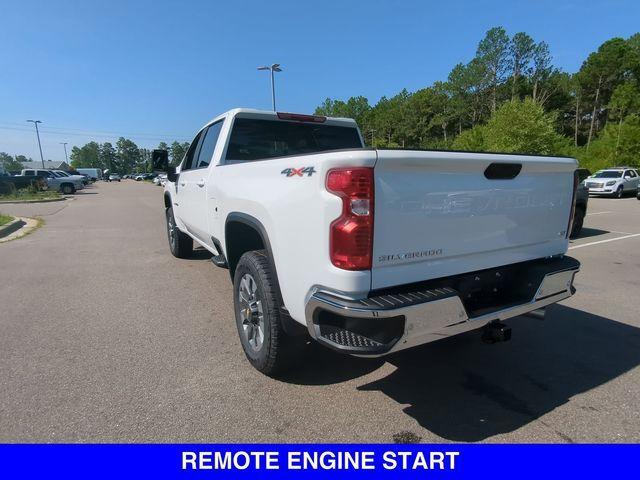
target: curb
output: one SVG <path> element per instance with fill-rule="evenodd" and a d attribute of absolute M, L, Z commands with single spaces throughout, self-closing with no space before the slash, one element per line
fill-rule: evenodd
<path fill-rule="evenodd" d="M 0 204 L 17 204 L 40 203 L 46 203 L 63 201 L 67 199 L 65 196 L 61 198 L 44 199 L 38 200 L 18 200 L 14 201 L 8 200 L 0 200 Z"/>
<path fill-rule="evenodd" d="M 0 239 L 7 236 L 23 227 L 27 223 L 21 218 L 15 218 L 14 220 L 0 227 Z"/>

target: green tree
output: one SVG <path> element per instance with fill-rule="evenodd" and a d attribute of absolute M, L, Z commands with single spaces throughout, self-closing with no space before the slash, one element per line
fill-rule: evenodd
<path fill-rule="evenodd" d="M 175 166 L 179 165 L 187 151 L 189 147 L 189 142 L 185 142 L 181 143 L 176 141 L 174 141 L 169 148 L 169 152 L 171 163 L 171 165 Z"/>
<path fill-rule="evenodd" d="M 516 100 L 504 103 L 489 120 L 486 125 L 477 127 L 459 136 L 454 143 L 454 148 L 466 150 L 540 154 L 555 154 L 567 145 L 567 139 L 558 133 L 555 128 L 556 122 L 555 113 L 546 113 L 541 105 L 529 98 L 522 101 Z"/>
<path fill-rule="evenodd" d="M 511 87 L 511 98 L 515 99 L 520 86 L 520 80 L 530 74 L 531 66 L 536 50 L 536 45 L 533 39 L 527 34 L 523 32 L 518 32 L 512 38 L 509 45 L 510 65 L 512 70 Z"/>
<path fill-rule="evenodd" d="M 539 42 L 534 48 L 532 58 L 531 80 L 532 86 L 532 97 L 534 101 L 538 101 L 544 105 L 545 100 L 545 96 L 541 95 L 540 88 L 550 77 L 554 71 L 552 64 L 552 59 L 548 44 L 545 42 Z"/>
<path fill-rule="evenodd" d="M 614 38 L 602 44 L 596 52 L 590 54 L 579 71 L 578 76 L 582 88 L 590 97 L 592 107 L 587 144 L 587 150 L 593 138 L 596 121 L 603 113 L 600 109 L 601 105 L 608 103 L 615 86 L 622 81 L 628 65 L 628 44 L 621 38 Z"/>
<path fill-rule="evenodd" d="M 491 112 L 495 112 L 497 107 L 498 95 L 498 85 L 503 82 L 509 70 L 509 50 L 510 40 L 504 28 L 500 27 L 494 27 L 488 31 L 483 39 L 479 43 L 476 54 L 477 58 L 484 67 L 487 77 L 487 81 L 490 86 L 491 92 Z"/>
<path fill-rule="evenodd" d="M 116 150 L 113 145 L 109 142 L 105 142 L 100 146 L 99 151 L 99 157 L 101 168 L 104 170 L 109 170 L 110 173 L 118 172 L 121 171 Z"/>
<path fill-rule="evenodd" d="M 121 173 L 131 173 L 140 164 L 141 160 L 140 150 L 136 144 L 132 141 L 121 136 L 116 143 L 118 163 L 117 171 Z"/>
<path fill-rule="evenodd" d="M 489 151 L 540 154 L 554 154 L 568 142 L 556 130 L 556 113 L 546 113 L 543 107 L 532 99 L 527 98 L 523 101 L 516 100 L 504 103 L 489 120 L 485 126 L 484 139 L 485 148 Z"/>
<path fill-rule="evenodd" d="M 637 83 L 634 79 L 633 81 L 626 82 L 617 86 L 612 95 L 609 103 L 610 115 L 613 120 L 618 119 L 615 148 L 614 151 L 614 158 L 618 157 L 623 124 L 626 115 L 630 113 L 635 114 L 640 113 L 640 90 Z M 636 116 L 631 116 L 632 121 Z"/>
<path fill-rule="evenodd" d="M 0 163 L 3 167 L 5 171 L 9 172 L 10 171 L 18 171 L 22 169 L 22 164 L 18 160 L 7 153 L 3 152 L 0 152 Z"/>
<path fill-rule="evenodd" d="M 102 168 L 100 161 L 100 145 L 96 142 L 92 141 L 81 147 L 73 146 L 70 157 L 71 161 L 71 166 L 75 168 Z"/>
<path fill-rule="evenodd" d="M 484 126 L 478 125 L 470 129 L 464 131 L 455 138 L 452 146 L 454 150 L 469 151 L 486 151 L 484 136 L 485 138 Z"/>

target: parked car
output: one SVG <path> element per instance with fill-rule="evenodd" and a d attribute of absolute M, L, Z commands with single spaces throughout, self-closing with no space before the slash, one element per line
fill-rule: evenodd
<path fill-rule="evenodd" d="M 114 181 L 120 182 L 121 181 L 121 177 L 117 174 L 111 174 L 108 176 L 108 180 L 109 182 Z"/>
<path fill-rule="evenodd" d="M 153 178 L 153 183 L 160 186 L 164 186 L 167 178 L 167 175 L 165 174 L 160 174 Z"/>
<path fill-rule="evenodd" d="M 102 173 L 100 169 L 96 168 L 77 168 L 79 169 L 75 169 L 81 174 L 84 174 L 88 175 L 91 180 L 95 182 L 96 181 L 102 178 Z"/>
<path fill-rule="evenodd" d="M 589 189 L 589 193 L 593 194 L 613 196 L 617 198 L 622 198 L 626 192 L 636 192 L 639 186 L 640 177 L 635 169 L 627 167 L 613 167 L 605 169 L 599 171 L 585 180 L 585 184 Z"/>
<path fill-rule="evenodd" d="M 0 176 L 0 193 L 10 193 L 14 190 L 35 186 L 39 190 L 47 190 L 49 186 L 45 178 L 29 176 L 30 177 L 11 175 Z"/>
<path fill-rule="evenodd" d="M 60 170 L 51 170 L 53 174 L 57 176 L 58 177 L 65 177 L 74 178 L 79 180 L 86 186 L 88 183 L 87 177 L 82 175 L 76 175 Z"/>
<path fill-rule="evenodd" d="M 23 169 L 21 175 L 25 177 L 40 177 L 45 179 L 48 185 L 49 189 L 58 190 L 65 194 L 72 194 L 84 188 L 83 182 L 79 178 L 75 178 L 55 175 L 51 170 L 43 169 Z"/>
<path fill-rule="evenodd" d="M 570 158 L 432 151 L 366 149 L 354 120 L 243 109 L 234 109 L 217 117 L 199 131 L 178 168 L 169 166 L 163 157 L 156 160 L 154 169 L 169 174 L 164 193 L 169 250 L 180 259 L 192 254 L 194 241 L 212 253 L 215 265 L 228 268 L 233 282 L 235 320 L 241 344 L 248 361 L 259 371 L 272 376 L 296 357 L 294 351 L 309 337 L 339 352 L 364 356 L 379 356 L 479 328 L 488 343 L 510 339 L 510 328 L 500 321 L 521 315 L 570 297 L 575 291 L 572 281 L 581 264 L 566 254 L 574 207 L 577 162 Z"/>

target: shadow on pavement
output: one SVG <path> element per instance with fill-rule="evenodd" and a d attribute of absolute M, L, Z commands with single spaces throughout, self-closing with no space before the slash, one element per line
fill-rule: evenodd
<path fill-rule="evenodd" d="M 363 376 L 377 369 L 385 363 L 385 359 L 370 359 L 345 356 L 320 345 L 314 341 L 310 341 L 305 350 L 301 353 L 297 363 L 301 367 L 292 369 L 284 373 L 279 379 L 284 382 L 302 385 L 327 385 L 339 383 Z"/>
<path fill-rule="evenodd" d="M 488 346 L 480 342 L 478 331 L 472 332 L 387 357 L 387 361 L 398 367 L 393 373 L 359 389 L 380 391 L 404 406 L 403 410 L 423 427 L 444 438 L 456 441 L 479 441 L 498 434 L 513 431 L 564 404 L 573 396 L 592 389 L 617 377 L 640 364 L 640 329 L 599 316 L 567 307 L 558 305 L 549 307 L 545 321 L 522 316 L 509 322 L 513 329 L 513 341 Z M 570 442 L 571 438 L 559 432 L 561 437 Z"/>
<path fill-rule="evenodd" d="M 191 261 L 196 260 L 196 261 L 201 260 L 209 260 L 213 257 L 212 253 L 207 250 L 203 248 L 195 248 L 191 256 L 183 260 Z"/>
<path fill-rule="evenodd" d="M 599 229 L 583 227 L 580 232 L 581 233 L 574 238 L 571 239 L 573 240 L 575 239 L 586 238 L 603 235 L 610 233 L 609 231 Z"/>

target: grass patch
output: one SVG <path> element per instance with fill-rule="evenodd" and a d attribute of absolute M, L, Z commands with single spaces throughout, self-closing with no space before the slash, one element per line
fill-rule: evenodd
<path fill-rule="evenodd" d="M 56 191 L 29 191 L 29 189 L 20 189 L 9 193 L 0 194 L 0 201 L 18 201 L 41 200 L 58 199 L 62 197 L 60 193 Z"/>
<path fill-rule="evenodd" d="M 6 215 L 0 214 L 0 226 L 2 226 L 12 221 L 13 221 L 14 217 Z"/>

